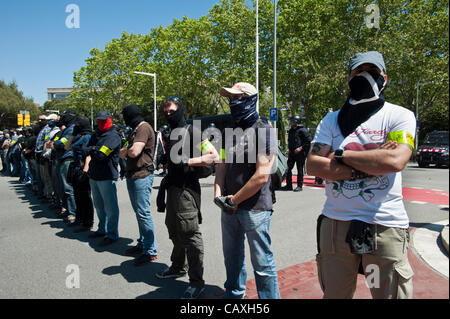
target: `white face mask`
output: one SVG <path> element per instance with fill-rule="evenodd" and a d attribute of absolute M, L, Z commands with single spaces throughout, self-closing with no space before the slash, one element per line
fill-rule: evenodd
<path fill-rule="evenodd" d="M 351 90 L 353 85 L 352 86 L 351 82 L 357 80 L 355 81 L 359 81 L 363 80 L 356 77 L 361 77 L 365 79 L 367 84 L 371 87 L 373 93 L 373 97 L 371 93 L 369 98 L 363 98 L 356 100 L 353 98 L 349 98 L 349 103 L 352 105 L 357 105 L 363 103 L 371 102 L 379 99 L 380 97 L 381 91 L 382 93 L 385 88 L 387 83 L 385 79 L 382 87 L 380 90 L 377 83 L 373 77 L 369 72 L 365 71 L 354 76 L 348 83 L 348 84 Z"/>

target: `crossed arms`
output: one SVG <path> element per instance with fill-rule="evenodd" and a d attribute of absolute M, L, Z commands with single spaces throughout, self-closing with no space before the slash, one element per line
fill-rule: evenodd
<path fill-rule="evenodd" d="M 394 141 L 389 141 L 382 145 L 379 149 L 363 151 L 357 151 L 345 150 L 343 158 L 344 165 L 339 163 L 333 159 L 335 153 L 331 151 L 331 146 L 326 144 L 318 143 L 313 144 L 307 159 L 306 168 L 309 175 L 316 176 L 332 180 L 350 180 L 352 177 L 352 168 L 372 176 L 384 175 L 401 171 L 404 169 L 412 154 L 412 148 L 406 144 L 399 144 Z"/>

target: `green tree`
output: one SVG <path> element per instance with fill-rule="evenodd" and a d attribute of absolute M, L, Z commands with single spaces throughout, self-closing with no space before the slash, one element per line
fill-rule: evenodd
<path fill-rule="evenodd" d="M 17 115 L 21 111 L 28 111 L 30 114 L 30 122 L 37 120 L 38 114 L 38 110 L 35 104 L 31 98 L 24 97 L 23 93 L 18 88 L 17 84 L 14 82 L 7 84 L 3 81 L 0 80 L 0 128 L 13 128 L 17 127 Z"/>

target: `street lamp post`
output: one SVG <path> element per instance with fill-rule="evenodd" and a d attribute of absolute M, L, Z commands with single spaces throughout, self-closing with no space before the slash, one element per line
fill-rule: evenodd
<path fill-rule="evenodd" d="M 419 139 L 419 116 L 419 100 L 420 86 L 422 86 L 426 84 L 431 84 L 435 82 L 418 82 L 417 85 L 416 107 L 416 119 L 417 123 L 416 128 L 415 149 L 417 151 Z"/>
<path fill-rule="evenodd" d="M 94 129 L 93 118 L 93 99 L 91 98 L 89 98 L 91 106 L 91 127 L 92 131 Z"/>
<path fill-rule="evenodd" d="M 256 0 L 256 62 L 256 87 L 258 95 L 256 107 L 257 107 L 257 111 L 259 114 L 259 19 L 258 14 L 259 16 L 259 11 L 258 0 Z"/>
<path fill-rule="evenodd" d="M 277 23 L 277 0 L 274 0 L 274 54 L 274 63 L 273 70 L 274 68 L 273 88 L 273 107 L 275 108 L 277 107 L 276 102 L 276 98 L 277 78 L 276 79 L 277 72 L 277 55 L 276 51 L 277 47 L 277 31 L 276 27 Z M 276 120 L 274 124 L 275 129 L 277 125 Z"/>
<path fill-rule="evenodd" d="M 156 108 L 157 110 L 156 103 L 156 82 L 157 78 L 156 73 L 152 73 L 140 72 L 136 71 L 133 73 L 137 74 L 149 76 L 152 76 L 154 79 L 154 130 L 157 130 L 157 113 Z"/>

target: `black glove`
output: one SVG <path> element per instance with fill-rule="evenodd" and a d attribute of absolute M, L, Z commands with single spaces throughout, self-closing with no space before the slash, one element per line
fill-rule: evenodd
<path fill-rule="evenodd" d="M 78 180 L 80 184 L 83 183 L 89 183 L 89 177 L 88 173 L 83 171 L 84 170 L 80 170 L 78 174 Z"/>
<path fill-rule="evenodd" d="M 165 200 L 166 196 L 167 180 L 168 180 L 167 177 L 164 177 L 161 182 L 160 185 L 160 187 L 157 196 L 157 201 L 156 199 L 157 205 L 157 212 L 164 213 L 165 213 L 166 205 Z"/>
<path fill-rule="evenodd" d="M 94 151 L 97 151 L 101 148 L 97 146 L 92 146 L 90 147 L 89 148 L 89 155 L 92 155 L 96 152 Z"/>
<path fill-rule="evenodd" d="M 228 214 L 235 214 L 235 206 L 232 205 L 231 200 L 227 197 L 223 196 L 219 196 L 219 197 L 214 198 L 214 203 L 223 211 Z"/>

